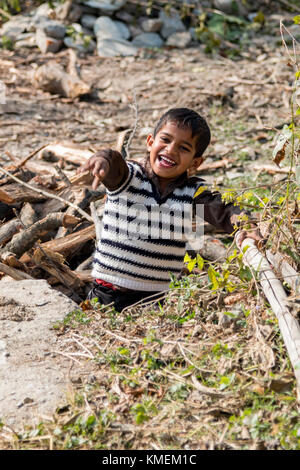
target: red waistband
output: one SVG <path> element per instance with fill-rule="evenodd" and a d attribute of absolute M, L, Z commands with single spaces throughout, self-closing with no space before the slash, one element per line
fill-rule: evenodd
<path fill-rule="evenodd" d="M 117 290 L 115 286 L 112 284 L 103 280 L 99 279 L 95 279 L 96 283 L 105 287 L 111 288 L 113 290 Z"/>

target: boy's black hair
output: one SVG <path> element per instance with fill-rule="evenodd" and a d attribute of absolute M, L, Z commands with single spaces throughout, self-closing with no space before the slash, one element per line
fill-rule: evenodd
<path fill-rule="evenodd" d="M 209 127 L 205 119 L 198 114 L 197 112 L 188 108 L 172 108 L 162 115 L 155 127 L 153 135 L 155 139 L 155 137 L 162 127 L 168 122 L 175 122 L 178 127 L 185 129 L 187 128 L 191 130 L 192 136 L 193 138 L 197 134 L 196 151 L 194 158 L 200 157 L 204 152 L 209 144 L 211 136 Z"/>

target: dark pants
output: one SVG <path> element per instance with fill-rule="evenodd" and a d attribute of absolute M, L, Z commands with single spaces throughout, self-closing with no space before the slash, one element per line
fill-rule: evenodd
<path fill-rule="evenodd" d="M 128 291 L 114 290 L 108 287 L 103 286 L 98 284 L 95 281 L 93 287 L 88 296 L 89 301 L 97 296 L 99 303 L 106 305 L 114 302 L 113 306 L 119 313 L 126 307 L 134 304 L 138 302 L 147 297 L 151 296 L 150 298 L 145 300 L 145 302 L 151 301 L 162 296 L 162 292 L 136 291 Z"/>

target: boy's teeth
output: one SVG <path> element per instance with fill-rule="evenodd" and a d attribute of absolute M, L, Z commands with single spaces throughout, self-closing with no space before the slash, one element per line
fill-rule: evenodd
<path fill-rule="evenodd" d="M 164 156 L 161 156 L 162 159 L 169 163 L 173 165 L 175 165 L 175 162 L 172 160 L 171 160 Z"/>

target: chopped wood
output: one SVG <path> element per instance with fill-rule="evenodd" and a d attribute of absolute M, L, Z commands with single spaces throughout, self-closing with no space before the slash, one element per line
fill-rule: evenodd
<path fill-rule="evenodd" d="M 79 146 L 72 143 L 56 142 L 48 145 L 41 150 L 38 154 L 38 158 L 50 162 L 58 162 L 59 160 L 63 160 L 74 164 L 75 165 L 82 165 L 93 155 L 92 151 L 86 148 L 80 148 Z"/>
<path fill-rule="evenodd" d="M 223 167 L 227 167 L 229 163 L 233 161 L 234 160 L 230 159 L 224 158 L 225 159 L 218 160 L 218 161 L 202 163 L 197 169 L 197 171 L 202 172 L 213 170 Z"/>
<path fill-rule="evenodd" d="M 21 228 L 22 227 L 22 223 L 16 218 L 11 220 L 0 226 L 0 245 L 7 243 Z"/>
<path fill-rule="evenodd" d="M 269 164 L 256 164 L 252 166 L 255 171 L 263 172 L 264 171 L 271 174 L 281 173 L 283 174 L 287 174 L 291 171 L 294 172 L 296 171 L 292 168 L 291 170 L 289 167 L 285 167 L 279 168 L 278 166 Z"/>
<path fill-rule="evenodd" d="M 72 203 L 63 199 L 63 198 L 47 191 L 42 190 L 29 185 L 28 183 L 25 183 L 19 179 L 3 168 L 0 168 L 0 171 L 3 172 L 19 183 L 23 186 L 30 189 L 31 190 L 35 191 L 40 194 L 47 197 L 56 199 L 63 202 L 68 205 L 77 209 L 79 213 L 85 217 L 88 220 L 92 222 L 93 221 L 92 217 L 80 208 L 76 206 Z"/>
<path fill-rule="evenodd" d="M 37 220 L 37 216 L 36 212 L 30 203 L 25 203 L 22 208 L 19 216 L 20 220 L 23 225 L 23 226 L 28 227 L 34 224 Z"/>
<path fill-rule="evenodd" d="M 15 280 L 18 280 L 35 279 L 23 271 L 20 271 L 5 264 L 1 262 L 0 263 L 0 271 L 5 274 L 11 277 Z"/>
<path fill-rule="evenodd" d="M 94 225 L 90 226 L 61 238 L 48 241 L 40 244 L 41 248 L 49 249 L 54 252 L 64 254 L 62 255 L 67 256 L 72 253 L 78 249 L 84 244 L 89 241 L 95 238 L 96 234 Z M 26 263 L 30 261 L 29 256 L 25 253 L 20 259 L 21 262 Z"/>
<path fill-rule="evenodd" d="M 25 252 L 33 246 L 36 241 L 40 238 L 43 233 L 51 231 L 56 229 L 62 225 L 67 226 L 72 226 L 76 225 L 79 221 L 79 219 L 73 216 L 67 215 L 63 213 L 52 213 L 42 220 L 37 222 L 33 225 L 23 230 L 19 233 L 15 235 L 12 239 L 5 247 L 2 251 L 2 253 L 9 251 L 13 253 L 17 256 L 21 256 Z"/>
<path fill-rule="evenodd" d="M 35 71 L 32 78 L 34 86 L 52 94 L 58 94 L 67 98 L 73 99 L 82 95 L 89 94 L 91 91 L 91 87 L 82 80 L 73 74 L 70 74 L 64 71 L 62 67 L 54 61 L 49 61 L 48 63 L 41 66 Z"/>
<path fill-rule="evenodd" d="M 47 199 L 47 196 L 44 195 L 27 187 L 23 187 L 18 184 L 12 183 L 0 187 L 0 201 L 1 201 L 7 204 L 15 204 L 19 202 L 36 202 L 41 201 Z"/>
<path fill-rule="evenodd" d="M 51 250 L 44 250 L 36 249 L 33 255 L 33 259 L 39 268 L 41 268 L 51 275 L 59 280 L 63 284 L 67 287 L 73 289 L 78 289 L 83 283 L 79 276 L 75 273 L 67 266 L 61 262 L 56 253 L 52 253 Z"/>
<path fill-rule="evenodd" d="M 255 270 L 257 274 L 264 293 L 270 305 L 278 320 L 278 323 L 294 372 L 297 384 L 297 393 L 298 401 L 300 401 L 300 325 L 298 319 L 293 316 L 286 304 L 288 297 L 281 283 L 277 278 L 268 261 L 258 250 L 253 239 L 246 238 L 241 245 L 243 252 L 243 259 L 246 265 Z M 239 231 L 236 236 L 238 245 Z"/>

